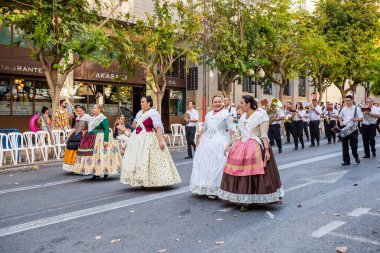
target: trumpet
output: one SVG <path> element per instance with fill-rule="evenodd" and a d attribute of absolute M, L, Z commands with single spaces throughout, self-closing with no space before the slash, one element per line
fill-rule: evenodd
<path fill-rule="evenodd" d="M 283 106 L 281 102 L 278 98 L 274 97 L 272 100 L 268 110 L 267 113 L 270 119 L 269 123 L 271 124 L 272 123 L 277 120 L 278 117 L 277 108 L 281 108 Z"/>

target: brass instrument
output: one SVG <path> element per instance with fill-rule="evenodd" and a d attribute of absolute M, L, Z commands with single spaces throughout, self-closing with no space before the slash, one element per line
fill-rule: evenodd
<path fill-rule="evenodd" d="M 182 118 L 181 117 L 180 123 L 182 126 L 186 126 L 188 122 L 189 119 L 190 121 L 190 115 L 189 113 L 185 113 Z"/>
<path fill-rule="evenodd" d="M 272 97 L 271 103 L 267 112 L 268 115 L 270 120 L 269 119 L 269 124 L 272 124 L 275 120 L 276 122 L 278 117 L 277 108 L 283 107 L 282 103 L 278 98 L 274 97 L 273 99 Z"/>
<path fill-rule="evenodd" d="M 289 106 L 285 109 L 290 112 L 292 113 L 286 115 L 285 118 L 285 122 L 288 123 L 292 123 L 293 121 L 293 117 L 295 116 L 296 112 L 292 107 L 293 106 Z"/>

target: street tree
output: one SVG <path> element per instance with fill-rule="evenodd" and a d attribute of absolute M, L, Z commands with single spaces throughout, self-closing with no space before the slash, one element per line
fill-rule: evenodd
<path fill-rule="evenodd" d="M 103 27 L 109 19 L 102 17 L 102 12 L 107 8 L 99 1 L 93 1 L 91 5 L 89 0 L 42 0 L 38 1 L 28 0 L 21 1 L 11 0 L 1 8 L 0 19 L 3 24 L 13 26 L 21 32 L 23 37 L 31 51 L 31 57 L 40 62 L 43 72 L 45 75 L 50 90 L 52 101 L 52 111 L 55 112 L 59 105 L 60 93 L 67 78 L 70 72 L 81 65 L 85 59 L 100 63 L 105 66 L 109 66 L 113 62 L 109 58 L 107 52 L 107 48 L 109 44 L 107 33 Z M 116 9 L 111 9 L 111 13 Z"/>

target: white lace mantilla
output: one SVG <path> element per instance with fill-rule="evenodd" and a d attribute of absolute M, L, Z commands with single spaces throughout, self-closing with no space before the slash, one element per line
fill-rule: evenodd
<path fill-rule="evenodd" d="M 283 187 L 276 189 L 276 192 L 268 194 L 237 194 L 229 192 L 219 189 L 218 196 L 221 199 L 235 203 L 248 204 L 256 204 L 254 203 L 260 204 L 271 203 L 281 201 L 280 197 L 281 198 L 284 197 L 285 193 Z"/>

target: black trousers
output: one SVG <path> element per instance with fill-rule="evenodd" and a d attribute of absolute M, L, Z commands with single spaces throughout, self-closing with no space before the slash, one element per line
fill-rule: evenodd
<path fill-rule="evenodd" d="M 319 120 L 312 120 L 314 121 L 310 121 L 309 124 L 311 140 L 311 144 L 314 145 L 315 145 L 315 140 L 316 140 L 318 144 L 320 140 L 320 132 L 319 128 L 320 122 Z"/>
<path fill-rule="evenodd" d="M 281 149 L 282 149 L 281 132 L 280 124 L 274 124 L 276 125 L 271 125 L 269 126 L 268 137 L 270 141 L 270 145 L 273 146 L 275 141 L 276 143 L 278 148 Z"/>
<path fill-rule="evenodd" d="M 305 135 L 307 138 L 308 141 L 309 139 L 309 129 L 308 131 L 309 123 L 306 121 L 304 121 L 303 124 L 303 128 Z"/>
<path fill-rule="evenodd" d="M 376 124 L 374 124 L 366 125 L 362 124 L 362 135 L 364 151 L 366 156 L 370 156 L 370 147 L 372 152 L 372 153 L 376 153 L 375 143 L 376 129 Z"/>
<path fill-rule="evenodd" d="M 292 124 L 292 129 L 294 140 L 295 147 L 299 148 L 298 147 L 298 141 L 300 142 L 302 146 L 304 146 L 303 135 L 303 121 L 301 120 L 297 121 L 293 121 Z"/>
<path fill-rule="evenodd" d="M 336 122 L 337 121 L 333 120 L 332 121 L 331 120 L 329 125 L 325 120 L 325 130 L 328 141 L 329 142 L 331 142 L 332 138 L 335 142 L 336 138 L 336 133 L 332 131 L 331 130 L 336 126 Z"/>
<path fill-rule="evenodd" d="M 284 123 L 286 133 L 287 141 L 288 142 L 290 142 L 290 137 L 292 134 L 292 128 L 291 124 L 293 123 L 287 122 Z"/>
<path fill-rule="evenodd" d="M 378 132 L 380 135 L 380 118 L 378 118 L 376 126 Z"/>
<path fill-rule="evenodd" d="M 197 127 L 190 127 L 186 126 L 185 128 L 186 138 L 188 150 L 188 156 L 191 157 L 192 157 L 192 148 L 193 146 L 194 150 L 196 149 L 196 145 L 194 141 L 195 140 L 196 128 Z"/>
<path fill-rule="evenodd" d="M 342 139 L 343 158 L 343 161 L 347 163 L 350 163 L 349 147 L 351 147 L 352 154 L 355 159 L 359 158 L 358 157 L 357 148 L 358 150 L 358 130 L 355 131 L 349 135 L 343 138 Z"/>

